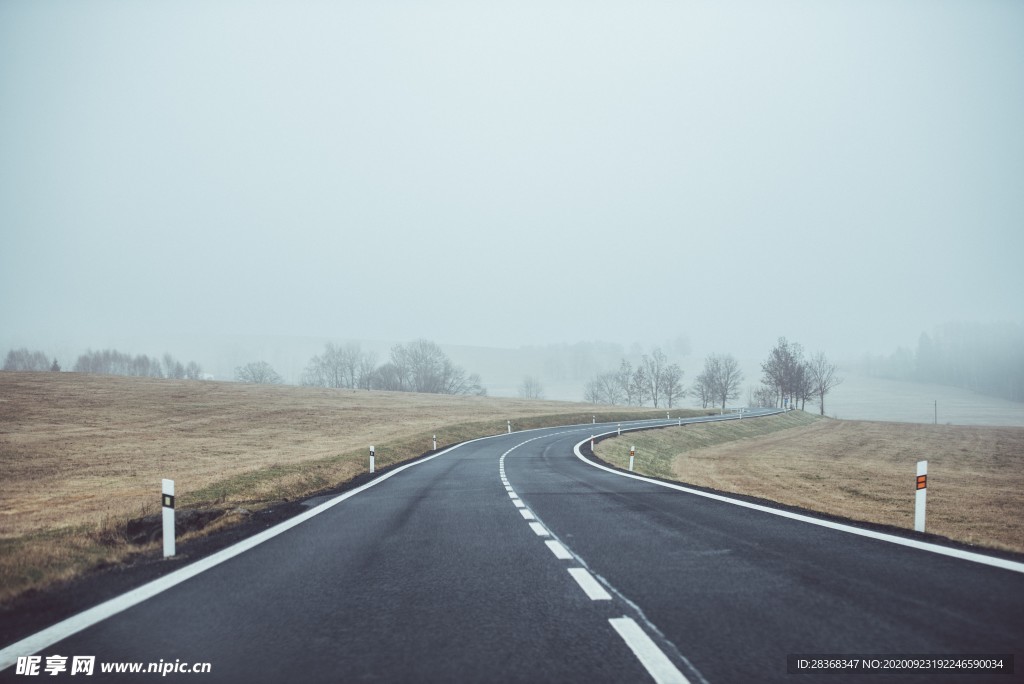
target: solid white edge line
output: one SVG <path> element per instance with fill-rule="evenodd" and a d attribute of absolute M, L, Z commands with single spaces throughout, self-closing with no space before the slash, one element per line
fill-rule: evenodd
<path fill-rule="evenodd" d="M 588 438 L 574 445 L 574 454 L 586 464 L 620 476 L 638 480 L 683 492 L 802 522 L 934 553 L 1016 572 L 1024 573 L 1024 563 L 957 549 L 861 528 L 808 516 L 690 488 L 685 486 L 661 481 L 626 472 L 622 472 L 587 459 L 580 451 L 581 446 L 589 442 Z M 605 436 L 615 434 L 615 430 L 595 436 Z"/>
<path fill-rule="evenodd" d="M 568 572 L 591 600 L 611 600 L 611 596 L 597 580 L 584 568 L 569 568 Z"/>
<path fill-rule="evenodd" d="M 287 531 L 311 518 L 407 469 L 434 459 L 464 445 L 493 437 L 483 437 L 461 443 L 434 454 L 393 469 L 360 486 L 244 540 L 168 574 L 50 626 L 10 645 L 0 651 L 0 673 L 15 664 L 18 656 L 30 655 L 134 606 L 251 549 L 260 544 Z"/>
<path fill-rule="evenodd" d="M 506 432 L 465 441 L 415 461 L 398 467 L 379 476 L 367 483 L 253 536 L 159 578 L 39 631 L 0 650 L 0 673 L 15 664 L 19 655 L 30 655 L 123 611 L 236 556 L 286 531 L 408 468 L 424 463 L 460 447 L 479 441 L 505 437 Z M 520 431 L 516 434 L 565 428 L 567 433 L 573 429 L 584 429 L 592 424 L 578 424 L 567 426 L 554 426 Z M 540 536 L 547 536 L 549 532 L 537 523 L 529 523 L 540 526 L 540 531 L 534 530 Z M 633 424 L 655 423 L 660 420 L 626 421 Z M 503 467 L 499 471 L 501 476 L 505 475 Z"/>
<path fill-rule="evenodd" d="M 689 680 L 681 673 L 664 653 L 632 618 L 624 616 L 619 618 L 612 618 L 608 621 L 655 681 L 660 684 L 689 684 Z"/>

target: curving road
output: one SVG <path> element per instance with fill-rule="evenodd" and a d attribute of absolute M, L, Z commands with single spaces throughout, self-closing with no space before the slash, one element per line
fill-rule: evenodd
<path fill-rule="evenodd" d="M 895 543 L 680 490 L 595 467 L 575 447 L 595 432 L 616 427 L 587 425 L 522 432 L 469 442 L 382 477 L 240 547 L 225 550 L 67 624 L 0 650 L 0 681 L 33 681 L 16 673 L 15 658 L 38 653 L 44 669 L 50 656 L 96 656 L 96 680 L 144 681 L 161 675 L 103 675 L 101 663 L 210 663 L 210 673 L 166 675 L 172 679 L 215 682 L 496 681 L 618 682 L 1017 681 L 1021 675 L 788 675 L 788 654 L 1013 654 L 1024 642 L 1024 566 L 1011 562 L 999 567 Z"/>

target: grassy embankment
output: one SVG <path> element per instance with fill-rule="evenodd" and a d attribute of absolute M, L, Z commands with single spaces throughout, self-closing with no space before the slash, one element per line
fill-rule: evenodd
<path fill-rule="evenodd" d="M 121 562 L 138 554 L 157 554 L 159 542 L 130 540 L 129 523 L 159 512 L 161 478 L 175 479 L 178 511 L 203 510 L 212 520 L 203 529 L 184 533 L 182 541 L 241 521 L 253 511 L 284 501 L 300 499 L 350 481 L 368 470 L 368 445 L 374 444 L 378 469 L 428 452 L 435 433 L 440 447 L 468 439 L 505 432 L 507 419 L 518 430 L 534 427 L 604 420 L 662 416 L 663 412 L 625 410 L 561 402 L 356 391 L 91 376 L 67 373 L 0 373 L 0 380 L 0 602 L 27 590 L 74 577 L 97 566 Z"/>
<path fill-rule="evenodd" d="M 620 467 L 627 467 L 629 446 L 637 446 L 636 471 L 724 491 L 739 493 L 856 520 L 913 529 L 916 461 L 928 460 L 927 531 L 962 542 L 1024 553 L 1024 428 L 933 425 L 820 419 L 800 411 L 773 417 L 697 425 L 625 435 L 598 443 L 597 452 L 601 458 Z"/>

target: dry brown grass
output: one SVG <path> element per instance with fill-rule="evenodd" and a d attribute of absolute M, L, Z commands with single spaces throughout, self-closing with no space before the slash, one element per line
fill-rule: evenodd
<path fill-rule="evenodd" d="M 812 420 L 800 411 L 783 416 L 744 421 L 750 429 L 759 424 L 771 433 L 750 435 L 715 444 L 724 433 L 737 429 L 739 423 L 705 424 L 622 437 L 600 444 L 597 454 L 622 466 L 628 459 L 628 441 L 635 441 L 638 449 L 638 467 L 656 475 L 702 486 L 759 497 L 786 504 L 858 520 L 913 529 L 916 461 L 928 460 L 927 531 L 972 544 L 1024 553 L 1024 428 L 932 425 L 855 421 Z"/>
<path fill-rule="evenodd" d="M 440 446 L 505 430 L 507 418 L 518 428 L 588 420 L 593 413 L 613 421 L 632 412 L 563 402 L 392 393 L 93 376 L 67 373 L 0 373 L 0 600 L 101 564 L 117 562 L 153 546 L 133 546 L 124 539 L 127 521 L 158 512 L 161 478 L 175 479 L 178 507 L 257 508 L 282 499 L 292 499 L 344 483 L 368 469 L 368 445 L 374 444 L 379 468 L 429 451 L 434 432 Z M 230 524 L 230 515 L 210 527 Z"/>

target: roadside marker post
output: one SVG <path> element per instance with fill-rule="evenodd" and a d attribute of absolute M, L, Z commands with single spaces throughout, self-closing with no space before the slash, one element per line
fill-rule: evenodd
<path fill-rule="evenodd" d="M 166 479 L 162 479 L 162 517 L 163 539 L 163 554 L 165 558 L 170 557 L 175 555 L 175 523 L 174 494 L 175 491 L 174 480 Z"/>
<path fill-rule="evenodd" d="M 437 449 L 437 440 L 436 435 L 437 434 L 433 435 L 433 450 L 436 451 Z"/>
<path fill-rule="evenodd" d="M 511 429 L 511 421 L 509 420 L 508 419 L 507 424 L 508 434 L 511 434 L 512 430 Z"/>
<path fill-rule="evenodd" d="M 372 444 L 370 447 L 370 460 L 369 471 L 371 474 L 375 472 L 375 448 Z"/>
<path fill-rule="evenodd" d="M 926 500 L 927 492 L 927 461 L 918 461 L 917 466 L 915 513 L 915 531 L 924 533 L 925 529 Z"/>
<path fill-rule="evenodd" d="M 592 418 L 592 424 L 596 424 L 596 415 L 593 415 Z"/>
<path fill-rule="evenodd" d="M 617 436 L 621 436 L 621 424 L 618 424 L 617 429 Z"/>
<path fill-rule="evenodd" d="M 632 472 L 634 469 L 635 446 L 631 446 L 630 453 L 629 470 Z"/>
<path fill-rule="evenodd" d="M 594 449 L 594 439 L 595 439 L 594 435 L 591 435 L 590 441 L 590 445 L 591 453 L 593 453 Z"/>

